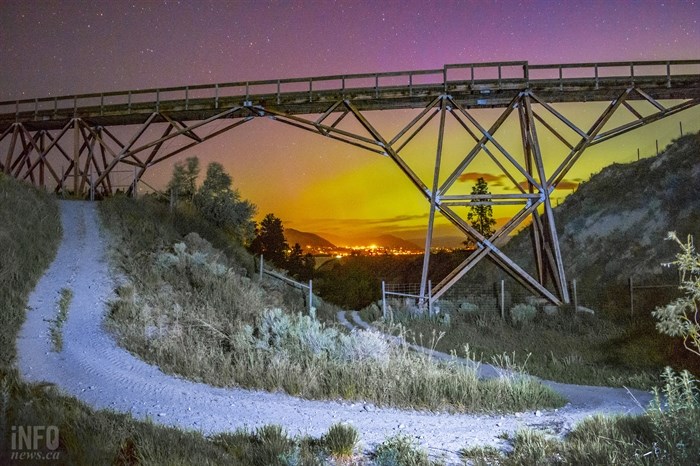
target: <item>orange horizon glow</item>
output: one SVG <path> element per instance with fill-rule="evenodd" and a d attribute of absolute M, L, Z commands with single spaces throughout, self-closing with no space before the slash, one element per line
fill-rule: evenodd
<path fill-rule="evenodd" d="M 336 141 L 267 121 L 253 122 L 251 127 L 243 126 L 218 142 L 219 147 L 201 152 L 202 174 L 210 161 L 220 161 L 234 178 L 234 188 L 258 207 L 257 220 L 272 212 L 282 220 L 285 227 L 318 234 L 334 244 L 370 244 L 377 235 L 391 234 L 421 245 L 425 237 L 428 219 L 428 202 L 389 159 Z M 552 195 L 553 205 L 561 203 L 580 183 L 610 164 L 637 161 L 637 148 L 642 157 L 654 155 L 658 137 L 660 149 L 679 136 L 681 121 L 685 133 L 700 131 L 700 110 L 696 107 L 588 149 Z M 488 181 L 491 193 L 516 193 L 517 189 L 482 151 L 451 189 L 449 194 L 468 194 L 477 177 L 482 176 Z M 431 185 L 436 152 L 437 130 L 431 123 L 400 153 L 427 186 Z M 463 131 L 448 122 L 442 158 L 441 182 L 472 147 L 473 143 Z M 384 134 L 392 136 L 420 110 L 367 112 L 366 117 Z M 546 170 L 549 175 L 568 152 L 567 148 L 540 125 L 539 136 Z M 588 128 L 606 103 L 583 104 L 557 104 L 553 105 L 582 128 Z M 510 118 L 494 136 L 512 155 L 522 161 L 522 151 L 517 118 Z M 438 214 L 436 218 L 434 237 L 464 237 L 459 231 Z M 173 169 L 171 164 L 148 173 L 155 180 L 147 179 L 156 186 L 164 186 Z M 494 217 L 500 226 L 518 211 L 519 207 L 494 207 Z M 486 128 L 500 113 L 500 109 L 472 111 Z M 620 111 L 608 124 L 618 125 L 627 122 L 630 115 Z M 266 154 L 263 161 L 250 156 L 257 150 Z M 517 181 L 525 182 L 521 174 L 511 170 Z M 465 206 L 459 214 L 467 215 Z M 360 131 L 356 126 L 345 129 Z M 516 231 L 528 224 L 524 222 Z"/>

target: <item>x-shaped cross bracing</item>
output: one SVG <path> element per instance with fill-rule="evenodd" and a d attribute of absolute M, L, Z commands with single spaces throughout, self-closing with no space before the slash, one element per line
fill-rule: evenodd
<path fill-rule="evenodd" d="M 134 168 L 134 185 L 148 168 L 257 117 L 264 117 L 357 147 L 389 157 L 430 204 L 420 294 L 435 301 L 480 261 L 487 256 L 528 289 L 556 304 L 570 301 L 551 201 L 551 194 L 588 147 L 697 105 L 700 99 L 691 99 L 667 108 L 638 87 L 631 86 L 610 102 L 587 131 L 581 128 L 529 89 L 518 91 L 489 128 L 485 128 L 473 114 L 449 94 L 437 96 L 391 139 L 387 139 L 350 100 L 337 100 L 315 120 L 284 112 L 262 105 L 245 105 L 223 109 L 215 115 L 188 125 L 163 112 L 157 111 L 149 115 L 125 143 L 106 127 L 94 125 L 81 118 L 72 118 L 59 130 L 29 130 L 21 121 L 10 126 L 0 135 L 0 142 L 9 137 L 9 148 L 4 158 L 0 157 L 0 170 L 17 178 L 29 179 L 35 184 L 44 185 L 45 168 L 56 182 L 56 191 L 63 190 L 68 177 L 73 176 L 73 191 L 78 193 L 99 187 L 107 194 L 115 190 L 110 176 L 121 163 Z M 428 296 L 426 290 L 434 223 L 438 212 L 467 237 L 475 241 L 477 249 L 435 286 Z M 451 194 L 451 189 L 480 153 L 485 154 L 512 183 L 517 192 L 510 194 Z M 432 180 L 422 180 L 402 155 L 402 150 L 436 118 L 440 121 Z M 522 207 L 489 237 L 485 237 L 458 213 L 455 208 L 476 205 L 517 205 Z M 530 275 L 498 248 L 505 238 L 528 219 L 532 220 L 536 278 Z M 446 119 L 453 118 L 474 142 L 454 169 L 441 178 Z M 543 128 L 566 146 L 568 153 L 551 173 L 546 173 L 538 133 Z M 522 145 L 520 158 L 509 152 L 497 138 L 498 131 L 514 112 L 518 115 Z M 626 109 L 634 118 L 629 122 L 606 130 L 606 125 L 619 109 Z M 654 111 L 646 116 L 630 105 L 632 99 L 646 101 Z M 362 133 L 341 128 L 346 118 L 353 118 L 364 128 Z M 65 169 L 61 173 L 49 159 L 49 153 L 58 153 Z M 150 127 L 165 123 L 165 129 L 157 137 L 147 133 Z M 566 135 L 555 128 L 550 120 L 559 120 L 567 130 Z M 186 142 L 175 148 L 168 146 L 176 137 Z M 225 121 L 224 127 L 211 129 L 213 123 Z M 546 288 L 550 278 L 554 289 Z"/>
<path fill-rule="evenodd" d="M 488 257 L 528 289 L 556 304 L 569 303 L 569 292 L 551 202 L 551 194 L 587 148 L 644 125 L 679 112 L 700 103 L 700 99 L 694 99 L 666 108 L 639 88 L 629 87 L 609 104 L 587 131 L 582 129 L 530 90 L 518 92 L 489 129 L 483 127 L 473 115 L 448 94 L 437 97 L 391 139 L 387 140 L 349 100 L 338 101 L 316 120 L 312 120 L 262 107 L 254 107 L 257 111 L 278 121 L 353 145 L 389 157 L 427 200 L 430 207 L 420 294 L 425 297 L 435 214 L 439 212 L 464 234 L 476 242 L 477 249 L 432 289 L 430 300 L 437 300 L 455 283 L 484 258 Z M 520 192 L 513 194 L 450 194 L 450 189 L 482 151 L 486 154 Z M 400 154 L 406 145 L 439 114 L 439 126 L 433 178 L 430 185 L 419 177 Z M 454 207 L 480 205 L 522 205 L 521 209 L 489 237 L 485 237 L 456 212 Z M 497 245 L 525 221 L 532 219 L 537 277 L 533 277 L 507 256 Z M 474 141 L 474 145 L 454 170 L 440 183 L 441 166 L 446 117 L 449 113 Z M 551 174 L 546 173 L 537 130 L 538 123 L 568 148 L 569 152 Z M 514 111 L 519 119 L 524 157 L 523 164 L 497 140 L 495 134 Z M 634 121 L 602 131 L 611 118 L 621 108 L 625 108 L 635 117 Z M 533 109 L 533 104 L 540 105 L 541 111 L 562 122 L 575 137 L 573 142 Z M 338 124 L 349 115 L 354 116 L 368 134 L 361 134 L 339 129 Z M 631 97 L 649 102 L 656 110 L 645 117 L 629 104 Z M 513 168 L 526 182 L 520 184 L 511 172 Z M 552 280 L 554 291 L 550 291 L 545 285 L 548 278 Z"/>

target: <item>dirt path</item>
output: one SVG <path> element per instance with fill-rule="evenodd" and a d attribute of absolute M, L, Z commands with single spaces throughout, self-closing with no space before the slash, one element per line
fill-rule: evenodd
<path fill-rule="evenodd" d="M 102 323 L 114 286 L 106 256 L 106 240 L 100 229 L 95 203 L 62 200 L 61 209 L 64 236 L 55 259 L 30 296 L 27 318 L 17 340 L 18 368 L 25 379 L 32 382 L 49 381 L 93 407 L 130 413 L 138 419 L 151 418 L 154 422 L 203 432 L 207 434 L 271 424 L 281 424 L 292 434 L 323 435 L 332 424 L 339 422 L 351 423 L 359 430 L 364 447 L 368 448 L 399 432 L 415 437 L 434 457 L 443 457 L 450 463 L 457 462 L 457 452 L 466 446 L 503 444 L 499 434 L 528 426 L 563 433 L 584 417 L 596 413 L 638 413 L 642 409 L 624 390 L 596 387 L 582 387 L 548 383 L 574 401 L 560 410 L 508 415 L 457 415 L 378 408 L 364 403 L 304 400 L 283 394 L 239 389 L 221 389 L 164 374 L 157 367 L 147 364 L 120 347 L 102 328 Z M 56 316 L 59 293 L 64 288 L 73 289 L 73 297 L 63 329 L 63 350 L 59 353 L 53 352 L 49 334 L 50 322 Z M 640 402 L 646 403 L 645 394 L 639 393 Z"/>

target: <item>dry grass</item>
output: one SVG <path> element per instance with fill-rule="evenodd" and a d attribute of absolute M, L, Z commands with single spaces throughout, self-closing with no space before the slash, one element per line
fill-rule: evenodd
<path fill-rule="evenodd" d="M 64 396 L 51 384 L 24 384 L 14 366 L 17 334 L 24 319 L 28 295 L 54 256 L 61 237 L 60 217 L 57 204 L 51 197 L 24 184 L 19 183 L 0 174 L 0 238 L 4 248 L 0 258 L 0 374 L 0 464 L 11 464 L 11 426 L 55 426 L 59 428 L 58 464 L 120 464 L 187 465 L 192 464 L 251 465 L 251 458 L 262 458 L 269 449 L 262 431 L 227 434 L 237 438 L 225 448 L 218 439 L 210 439 L 197 432 L 186 432 L 135 420 L 128 415 L 90 409 L 73 398 Z M 298 464 L 326 464 L 327 451 L 319 439 L 288 439 L 283 456 L 265 464 L 283 464 L 283 458 L 299 458 Z M 71 294 L 66 290 L 60 295 L 59 309 L 67 309 Z M 245 455 L 235 453 L 245 451 Z"/>
<path fill-rule="evenodd" d="M 141 203 L 115 199 L 101 203 L 102 222 L 112 228 L 118 266 L 129 276 L 129 283 L 121 288 L 110 312 L 109 325 L 124 346 L 167 371 L 218 386 L 236 385 L 273 391 L 283 390 L 291 394 L 314 399 L 363 399 L 379 405 L 450 410 L 464 412 L 493 411 L 512 411 L 563 405 L 563 399 L 530 378 L 479 381 L 473 369 L 454 363 L 437 363 L 400 345 L 390 344 L 379 334 L 361 331 L 348 334 L 295 312 L 277 289 L 261 286 L 257 279 L 247 278 L 235 259 L 217 250 L 195 233 L 166 244 L 157 239 L 176 237 L 165 222 L 152 227 L 151 215 L 140 215 Z M 156 207 L 148 204 L 145 208 L 150 212 Z"/>
<path fill-rule="evenodd" d="M 564 311 L 552 317 L 541 313 L 535 316 L 532 321 L 515 324 L 503 320 L 496 312 L 462 312 L 456 307 L 442 306 L 449 311 L 449 320 L 444 317 L 445 311 L 441 310 L 440 318 L 407 318 L 402 321 L 413 335 L 428 335 L 434 331 L 444 332 L 444 337 L 437 343 L 437 349 L 444 352 L 458 351 L 467 343 L 475 354 L 486 362 L 504 353 L 516 355 L 520 359 L 527 359 L 527 372 L 533 375 L 555 381 L 588 385 L 621 386 L 649 389 L 659 382 L 659 375 L 664 366 L 663 355 L 666 348 L 658 346 L 671 339 L 658 337 L 651 321 L 641 320 L 628 328 L 598 317 Z"/>

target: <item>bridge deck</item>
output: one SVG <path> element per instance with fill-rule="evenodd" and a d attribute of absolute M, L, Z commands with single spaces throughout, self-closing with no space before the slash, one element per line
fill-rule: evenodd
<path fill-rule="evenodd" d="M 31 130 L 61 128 L 75 116 L 101 126 L 140 124 L 154 113 L 166 113 L 169 118 L 181 121 L 204 120 L 215 116 L 226 109 L 241 107 L 239 111 L 229 114 L 229 118 L 249 116 L 251 112 L 245 108 L 258 105 L 287 114 L 323 114 L 333 103 L 344 99 L 351 100 L 359 110 L 382 110 L 412 108 L 422 108 L 440 94 L 448 94 L 466 108 L 489 108 L 507 106 L 519 90 L 529 89 L 551 103 L 570 102 L 611 101 L 632 85 L 639 87 L 654 100 L 700 98 L 700 60 L 683 60 L 545 65 L 530 65 L 526 62 L 510 62 L 446 65 L 441 69 L 299 78 L 100 93 L 0 102 L 0 131 L 4 131 L 13 123 L 22 122 Z"/>

